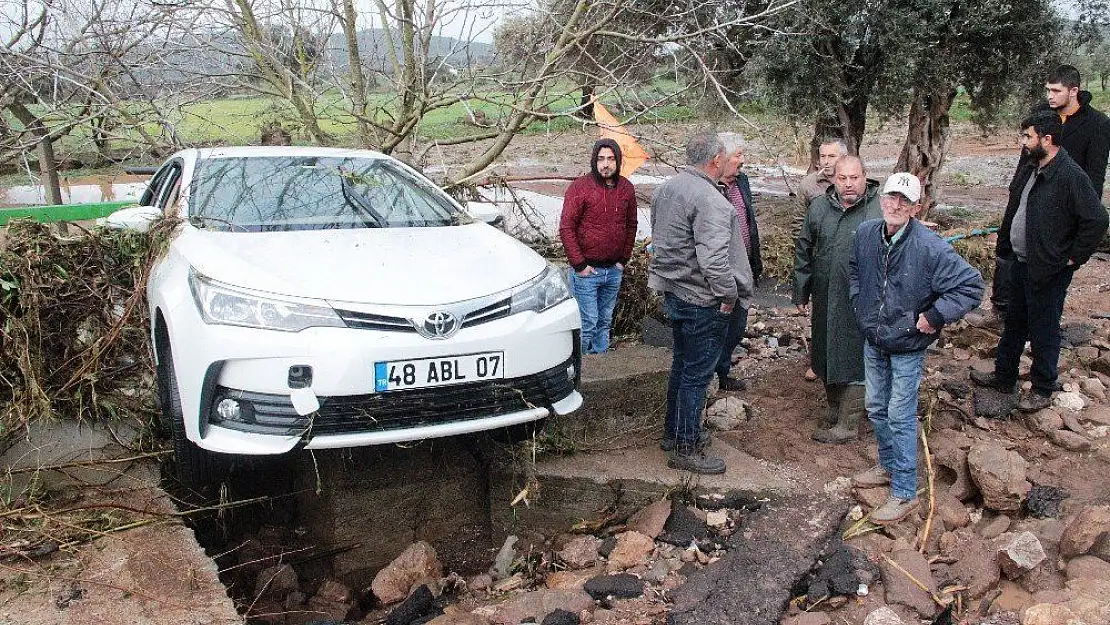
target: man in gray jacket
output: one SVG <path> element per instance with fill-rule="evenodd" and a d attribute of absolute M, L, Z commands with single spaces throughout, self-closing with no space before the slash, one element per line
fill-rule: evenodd
<path fill-rule="evenodd" d="M 737 222 L 737 213 L 715 186 L 722 176 L 733 174 L 724 146 L 716 133 L 700 133 L 691 138 L 687 145 L 687 166 L 657 189 L 653 197 L 651 213 L 653 253 L 649 269 L 649 287 L 663 293 L 665 311 L 672 323 L 674 342 L 673 360 L 668 383 L 668 401 L 662 447 L 670 452 L 669 467 L 705 474 L 719 474 L 725 472 L 724 460 L 704 454 L 710 440 L 702 432 L 702 417 L 708 385 L 714 373 L 732 311 L 735 306 L 748 307 L 752 289 L 752 272 Z"/>

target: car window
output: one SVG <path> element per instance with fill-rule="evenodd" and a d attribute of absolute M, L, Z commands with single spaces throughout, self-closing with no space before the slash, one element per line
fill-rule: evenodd
<path fill-rule="evenodd" d="M 241 157 L 206 159 L 198 162 L 190 191 L 190 217 L 195 224 L 208 228 L 253 231 L 362 228 L 394 228 L 448 226 L 458 223 L 457 208 L 443 192 L 386 159 L 327 157 Z"/>
<path fill-rule="evenodd" d="M 169 166 L 162 192 L 160 193 L 159 200 L 156 206 L 168 215 L 174 207 L 178 198 L 181 184 L 181 176 L 182 166 L 180 162 L 175 162 Z"/>

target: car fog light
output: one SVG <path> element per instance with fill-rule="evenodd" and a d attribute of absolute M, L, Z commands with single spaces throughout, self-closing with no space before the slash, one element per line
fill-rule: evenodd
<path fill-rule="evenodd" d="M 217 406 L 217 413 L 223 421 L 240 421 L 242 416 L 240 404 L 237 400 L 226 398 L 220 401 Z"/>
<path fill-rule="evenodd" d="M 576 369 L 575 365 L 571 364 L 572 365 L 568 365 L 566 372 L 568 380 L 573 381 L 576 375 Z"/>

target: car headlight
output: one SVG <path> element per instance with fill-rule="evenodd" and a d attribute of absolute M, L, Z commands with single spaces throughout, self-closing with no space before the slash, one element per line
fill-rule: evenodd
<path fill-rule="evenodd" d="M 214 281 L 190 269 L 189 284 L 196 305 L 205 323 L 257 328 L 291 332 L 296 332 L 311 327 L 346 327 L 345 323 L 332 308 L 289 300 L 285 300 L 270 296 L 266 297 Z"/>
<path fill-rule="evenodd" d="M 541 312 L 571 298 L 571 291 L 564 273 L 550 264 L 545 271 L 536 278 L 522 286 L 512 294 L 510 315 L 525 311 Z"/>

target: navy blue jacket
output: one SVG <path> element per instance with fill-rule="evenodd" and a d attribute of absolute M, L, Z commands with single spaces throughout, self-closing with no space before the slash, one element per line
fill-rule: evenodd
<path fill-rule="evenodd" d="M 979 272 L 968 264 L 950 245 L 914 218 L 909 221 L 901 238 L 888 248 L 883 239 L 884 220 L 874 219 L 862 223 L 857 230 L 849 263 L 849 297 L 861 333 L 868 342 L 888 353 L 902 353 L 922 350 L 938 338 L 943 325 L 955 322 L 980 304 L 986 285 Z M 922 313 L 938 332 L 926 335 L 916 329 L 918 315 Z"/>

